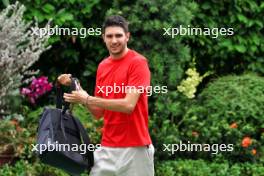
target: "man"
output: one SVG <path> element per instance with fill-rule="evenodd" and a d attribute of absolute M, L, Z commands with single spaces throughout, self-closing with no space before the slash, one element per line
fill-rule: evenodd
<path fill-rule="evenodd" d="M 127 22 L 122 16 L 111 16 L 106 19 L 103 26 L 103 32 L 102 36 L 110 55 L 100 63 L 97 70 L 95 96 L 90 96 L 85 90 L 74 91 L 70 94 L 64 94 L 65 101 L 73 103 L 80 103 L 86 106 L 93 116 L 97 118 L 104 117 L 104 123 L 101 145 L 101 149 L 95 152 L 95 164 L 91 171 L 91 176 L 154 176 L 154 148 L 152 144 L 148 130 L 148 108 L 147 87 L 150 86 L 150 72 L 146 58 L 135 51 L 128 48 L 127 45 L 130 35 Z M 63 85 L 69 85 L 70 81 L 69 74 L 62 74 L 58 79 Z"/>

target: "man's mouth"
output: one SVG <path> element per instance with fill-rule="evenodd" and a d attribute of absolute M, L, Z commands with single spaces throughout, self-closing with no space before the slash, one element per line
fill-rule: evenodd
<path fill-rule="evenodd" d="M 118 45 L 114 46 L 111 46 L 111 49 L 116 49 L 120 46 Z"/>

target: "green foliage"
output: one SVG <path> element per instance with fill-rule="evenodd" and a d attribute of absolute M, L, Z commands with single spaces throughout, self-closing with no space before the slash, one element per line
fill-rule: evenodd
<path fill-rule="evenodd" d="M 189 107 L 189 109 L 179 125 L 179 130 L 181 133 L 181 139 L 185 141 L 189 140 L 193 143 L 222 144 L 234 144 L 234 148 L 232 152 L 221 152 L 217 155 L 213 155 L 207 152 L 197 153 L 199 152 L 193 152 L 191 157 L 220 158 L 222 157 L 227 158 L 231 161 L 250 161 L 254 162 L 259 161 L 263 158 L 263 148 L 264 140 L 263 127 L 264 121 L 263 117 L 264 111 L 263 107 L 264 103 L 264 78 L 261 77 L 254 74 L 246 74 L 239 76 L 228 76 L 219 78 L 208 85 L 201 93 L 195 103 Z M 251 145 L 242 148 L 242 141 L 244 137 L 250 137 L 252 141 Z M 255 155 L 252 150 L 257 150 Z"/>
<path fill-rule="evenodd" d="M 30 159 L 33 155 L 30 149 L 31 148 L 31 144 L 33 143 L 35 138 L 34 137 L 33 132 L 26 128 L 21 128 L 20 123 L 16 120 L 12 120 L 4 119 L 6 120 L 1 120 L 0 127 L 1 134 L 0 135 L 0 155 L 8 155 L 19 158 L 25 158 Z"/>
<path fill-rule="evenodd" d="M 26 160 L 21 160 L 17 162 L 16 163 L 14 166 L 10 165 L 4 165 L 0 170 L 0 175 L 9 176 L 19 175 L 28 176 L 43 176 L 47 175 L 52 176 L 69 176 L 66 173 L 58 169 L 42 164 L 38 162 L 30 163 Z"/>
<path fill-rule="evenodd" d="M 247 163 L 230 165 L 227 161 L 222 161 L 221 163 L 211 162 L 207 162 L 203 160 L 176 160 L 174 161 L 168 161 L 161 163 L 157 163 L 156 168 L 156 176 L 194 176 L 212 175 L 221 176 L 246 176 L 250 175 L 255 176 L 263 176 L 264 171 L 264 167 L 262 165 L 258 164 L 254 164 L 254 165 Z"/>
<path fill-rule="evenodd" d="M 37 125 L 39 121 L 40 117 L 41 112 L 42 114 L 43 108 L 44 107 L 38 107 L 37 109 L 33 110 L 33 111 L 26 106 L 24 106 L 23 111 L 23 112 L 26 117 L 24 120 L 25 121 L 22 121 L 23 126 L 27 126 L 31 124 L 32 126 L 32 124 Z M 53 107 L 51 106 L 46 106 L 49 107 Z"/>
<path fill-rule="evenodd" d="M 263 29 L 264 25 L 263 17 L 264 9 L 264 3 L 260 1 L 247 0 L 227 1 L 211 1 L 208 0 L 204 1 L 199 1 L 198 6 L 199 11 L 196 14 L 192 22 L 192 26 L 197 27 L 207 27 L 212 28 L 216 27 L 221 28 L 234 28 L 234 35 L 230 36 L 220 36 L 216 39 L 206 36 L 191 36 L 188 44 L 192 47 L 192 52 L 197 58 L 199 65 L 199 70 L 216 70 L 217 73 L 222 74 L 233 72 L 237 72 L 241 73 L 246 70 L 248 70 L 264 74 L 264 63 L 263 61 L 264 45 L 263 41 L 264 37 Z"/>
<path fill-rule="evenodd" d="M 108 54 L 100 35 L 89 35 L 85 38 L 80 38 L 80 36 L 63 36 L 53 35 L 49 41 L 53 45 L 52 49 L 42 55 L 39 61 L 35 64 L 33 68 L 41 70 L 41 74 L 48 75 L 51 80 L 55 80 L 58 75 L 62 73 L 70 73 L 79 78 L 84 88 L 88 87 L 91 91 L 94 87 L 94 78 L 98 62 Z M 111 1 L 95 0 L 56 0 L 51 2 L 36 0 L 31 1 L 25 0 L 20 1 L 27 7 L 25 19 L 31 21 L 36 18 L 41 25 L 51 19 L 52 19 L 52 27 L 59 26 L 57 27 L 76 28 L 100 28 L 103 22 L 106 10 L 111 5 Z M 92 94 L 92 91 L 88 92 Z"/>
<path fill-rule="evenodd" d="M 88 133 L 92 143 L 99 144 L 100 144 L 101 136 L 102 118 L 101 120 L 97 120 L 92 117 L 92 116 L 84 106 L 77 104 L 79 105 L 75 105 L 73 109 L 73 115 L 79 118 L 82 123 L 86 129 Z"/>
<path fill-rule="evenodd" d="M 243 163 L 231 165 L 226 161 L 220 163 L 212 162 L 211 163 L 201 160 L 176 160 L 174 161 L 167 161 L 162 163 L 160 162 L 156 163 L 156 171 L 155 175 L 158 176 L 199 176 L 203 175 L 232 176 L 245 176 L 249 175 L 256 176 L 263 176 L 264 169 L 262 165 L 258 164 L 253 165 L 248 163 Z M 5 176 L 22 175 L 26 175 L 42 176 L 46 175 L 53 176 L 69 176 L 66 173 L 58 169 L 56 169 L 47 165 L 42 164 L 38 162 L 30 163 L 24 160 L 19 160 L 16 164 L 12 166 L 10 165 L 6 165 L 0 169 L 0 174 Z M 82 176 L 87 176 L 87 174 L 82 174 Z"/>
<path fill-rule="evenodd" d="M 151 138 L 154 145 L 156 149 L 155 154 L 155 159 L 159 161 L 161 160 L 165 160 L 172 157 L 171 154 L 162 151 L 163 147 L 164 148 L 163 144 L 167 144 L 176 143 L 179 141 L 179 132 L 177 126 L 171 123 L 170 119 L 162 119 L 158 116 L 155 113 L 154 115 L 149 118 L 151 118 L 150 123 L 150 128 Z"/>
<path fill-rule="evenodd" d="M 175 0 L 171 1 L 157 0 L 159 1 L 137 1 L 131 4 L 127 3 L 123 3 L 120 1 L 114 1 L 113 9 L 110 9 L 107 13 L 107 15 L 116 14 L 120 14 L 127 18 L 130 25 L 130 29 L 132 37 L 129 46 L 144 54 L 148 58 L 152 73 L 152 84 L 161 84 L 166 85 L 170 88 L 174 90 L 176 85 L 182 77 L 186 66 L 191 59 L 188 46 L 183 45 L 183 40 L 180 38 L 174 39 L 164 36 L 164 28 L 175 26 L 182 24 L 189 24 L 194 16 L 190 15 L 195 12 L 197 7 L 196 3 Z M 166 42 L 166 47 L 163 46 Z"/>

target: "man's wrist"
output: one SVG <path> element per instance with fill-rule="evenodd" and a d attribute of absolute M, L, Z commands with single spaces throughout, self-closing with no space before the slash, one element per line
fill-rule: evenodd
<path fill-rule="evenodd" d="M 90 95 L 88 93 L 85 100 L 85 104 L 83 105 L 88 106 Z"/>

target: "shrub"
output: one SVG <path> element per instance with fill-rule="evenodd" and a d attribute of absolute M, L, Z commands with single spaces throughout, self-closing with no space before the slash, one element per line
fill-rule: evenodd
<path fill-rule="evenodd" d="M 222 152 L 217 155 L 213 155 L 209 152 L 193 152 L 191 156 L 194 158 L 201 156 L 207 158 L 219 158 L 223 157 L 235 161 L 250 161 L 255 162 L 261 160 L 263 156 L 264 132 L 263 134 L 264 124 L 264 120 L 263 116 L 264 112 L 264 78 L 253 74 L 246 74 L 238 76 L 235 75 L 222 77 L 210 83 L 201 93 L 193 105 L 189 107 L 189 109 L 183 118 L 178 130 L 181 132 L 181 139 L 186 142 L 189 141 L 192 143 L 225 144 L 233 144 L 233 152 Z"/>
<path fill-rule="evenodd" d="M 168 161 L 161 163 L 157 163 L 156 168 L 156 176 L 194 176 L 208 175 L 227 176 L 246 176 L 250 175 L 255 176 L 259 176 L 263 175 L 264 171 L 264 170 L 263 166 L 259 164 L 255 164 L 243 163 L 231 165 L 226 161 L 222 161 L 221 163 L 211 162 L 207 162 L 203 160 L 177 160 L 175 161 Z"/>
<path fill-rule="evenodd" d="M 52 35 L 48 42 L 54 46 L 47 52 L 43 53 L 38 61 L 34 64 L 33 68 L 36 68 L 40 70 L 40 74 L 44 75 L 48 75 L 50 80 L 55 80 L 59 73 L 72 73 L 74 76 L 79 78 L 82 84 L 83 88 L 89 88 L 91 94 L 92 94 L 94 86 L 96 70 L 98 62 L 102 60 L 108 53 L 103 43 L 100 35 L 90 35 L 82 30 L 82 35 Z M 100 28 L 102 25 L 106 10 L 111 7 L 112 2 L 108 1 L 92 0 L 88 2 L 85 0 L 62 0 L 48 1 L 30 0 L 32 1 L 24 0 L 20 0 L 26 7 L 27 9 L 25 13 L 25 20 L 30 21 L 36 19 L 40 24 L 44 25 L 48 20 L 52 18 L 52 26 L 57 26 L 61 28 L 79 28 L 77 29 L 86 28 Z M 84 34 L 88 37 L 83 38 Z"/>
<path fill-rule="evenodd" d="M 241 73 L 249 70 L 263 74 L 264 72 L 263 58 L 264 48 L 264 42 L 263 44 L 264 36 L 263 30 L 264 24 L 263 18 L 264 8 L 264 2 L 262 1 L 245 0 L 229 1 L 215 1 L 206 0 L 202 1 L 198 1 L 198 9 L 192 21 L 192 26 L 195 27 L 223 28 L 234 28 L 234 35 L 230 36 L 220 36 L 216 39 L 204 35 L 188 36 L 190 39 L 188 44 L 191 48 L 193 54 L 197 57 L 197 61 L 200 71 L 215 70 L 216 73 L 223 75 L 232 72 Z"/>
<path fill-rule="evenodd" d="M 69 175 L 60 170 L 38 162 L 30 163 L 28 161 L 24 160 L 21 160 L 17 162 L 16 161 L 15 165 L 4 165 L 0 170 L 0 175 L 11 176 L 16 175 L 35 176 L 47 176 L 45 175 L 52 176 L 67 176 Z"/>
<path fill-rule="evenodd" d="M 25 158 L 29 159 L 33 156 L 32 152 L 30 150 L 32 146 L 31 145 L 35 140 L 35 134 L 34 135 L 32 131 L 29 131 L 32 129 L 24 128 L 22 127 L 19 121 L 14 119 L 12 120 L 4 119 L 6 120 L 1 120 L 0 127 L 0 132 L 1 130 L 0 137 L 0 157 L 5 156 L 10 156 L 14 158 Z M 34 131 L 35 132 L 35 128 Z"/>
<path fill-rule="evenodd" d="M 41 38 L 36 35 L 32 35 L 32 33 L 29 29 L 31 24 L 26 22 L 22 19 L 25 9 L 25 7 L 17 3 L 13 5 L 10 5 L 0 13 L 0 77 L 0 113 L 8 112 L 12 105 L 10 105 L 10 98 L 15 94 L 13 93 L 19 94 L 18 87 L 23 83 L 21 83 L 23 76 L 26 72 L 26 71 L 33 63 L 37 61 L 41 53 L 48 49 L 46 45 L 45 46 L 48 36 L 44 36 Z M 38 28 L 36 25 L 32 27 L 36 29 Z"/>

